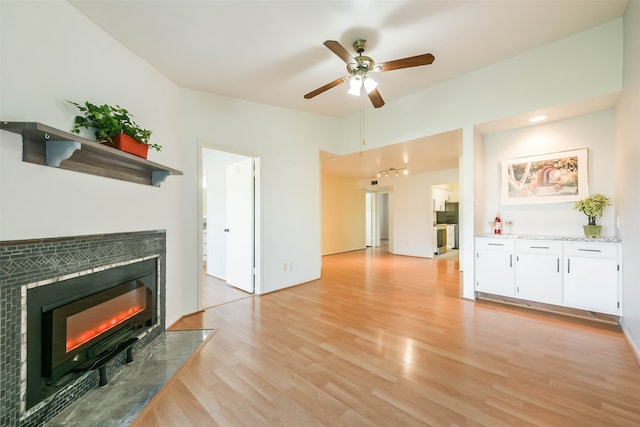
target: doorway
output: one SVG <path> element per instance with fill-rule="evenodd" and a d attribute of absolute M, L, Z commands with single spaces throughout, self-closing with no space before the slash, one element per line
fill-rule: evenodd
<path fill-rule="evenodd" d="M 384 246 L 389 249 L 389 192 L 377 192 L 367 191 L 365 198 L 365 247 L 377 247 Z"/>
<path fill-rule="evenodd" d="M 200 192 L 201 220 L 201 266 L 199 273 L 199 309 L 203 309 L 226 302 L 248 297 L 260 291 L 258 271 L 259 258 L 257 249 L 259 220 L 258 209 L 259 158 L 210 146 L 201 146 L 199 151 L 200 157 L 200 180 L 203 188 Z"/>
<path fill-rule="evenodd" d="M 433 235 L 432 242 L 434 257 L 459 260 L 459 192 L 457 183 L 432 185 L 433 209 Z"/>

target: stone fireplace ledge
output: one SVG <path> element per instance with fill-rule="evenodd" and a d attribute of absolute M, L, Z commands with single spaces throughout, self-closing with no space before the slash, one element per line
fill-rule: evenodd
<path fill-rule="evenodd" d="M 106 386 L 92 389 L 65 409 L 46 424 L 46 427 L 66 427 L 80 425 L 129 425 L 165 384 L 189 358 L 196 354 L 214 334 L 212 330 L 194 330 L 190 331 L 165 331 L 144 348 L 134 354 L 134 362 L 120 367 L 112 374 Z"/>

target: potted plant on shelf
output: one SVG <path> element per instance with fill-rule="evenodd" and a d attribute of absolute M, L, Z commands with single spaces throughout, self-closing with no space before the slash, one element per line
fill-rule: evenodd
<path fill-rule="evenodd" d="M 573 208 L 585 214 L 588 218 L 588 225 L 583 225 L 585 237 L 599 237 L 601 230 L 601 225 L 596 225 L 596 219 L 602 217 L 605 207 L 610 204 L 610 200 L 607 196 L 597 193 L 578 201 L 577 200 Z"/>
<path fill-rule="evenodd" d="M 78 134 L 82 128 L 95 129 L 96 138 L 99 143 L 103 143 L 146 159 L 149 147 L 160 151 L 162 147 L 149 141 L 152 131 L 142 128 L 133 121 L 132 116 L 126 109 L 118 105 L 113 106 L 106 104 L 100 106 L 87 102 L 81 104 L 71 101 L 67 102 L 77 107 L 84 115 L 75 116 L 74 126 L 71 132 Z"/>

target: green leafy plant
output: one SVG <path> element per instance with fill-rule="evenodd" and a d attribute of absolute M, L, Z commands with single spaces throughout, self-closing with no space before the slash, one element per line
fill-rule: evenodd
<path fill-rule="evenodd" d="M 596 218 L 602 217 L 605 207 L 611 203 L 609 203 L 610 199 L 606 196 L 599 193 L 596 193 L 584 199 L 580 200 L 575 203 L 574 208 L 575 209 L 585 214 L 588 218 L 588 225 L 596 225 Z"/>
<path fill-rule="evenodd" d="M 106 104 L 98 106 L 87 101 L 83 105 L 69 100 L 67 102 L 77 107 L 82 114 L 75 117 L 74 126 L 70 132 L 78 134 L 82 128 L 88 129 L 93 128 L 98 142 L 102 143 L 106 141 L 111 142 L 113 137 L 119 133 L 127 135 L 150 147 L 160 151 L 163 146 L 149 142 L 152 131 L 143 128 L 136 124 L 132 119 L 133 115 L 124 108 L 118 105 L 113 106 Z"/>

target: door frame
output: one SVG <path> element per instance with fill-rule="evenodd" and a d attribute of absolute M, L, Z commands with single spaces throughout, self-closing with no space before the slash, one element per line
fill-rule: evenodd
<path fill-rule="evenodd" d="M 203 288 L 204 274 L 203 270 L 204 248 L 203 236 L 204 230 L 202 221 L 204 210 L 203 183 L 203 150 L 207 149 L 210 150 L 226 152 L 253 158 L 254 162 L 254 235 L 254 294 L 259 296 L 262 292 L 262 286 L 261 239 L 261 225 L 262 221 L 261 212 L 261 196 L 260 187 L 261 189 L 260 157 L 254 153 L 247 152 L 226 146 L 212 144 L 205 141 L 198 140 L 197 143 L 197 196 L 198 206 L 197 212 L 198 236 L 198 246 L 197 250 L 198 256 L 198 281 L 197 304 L 198 310 L 203 310 Z"/>

